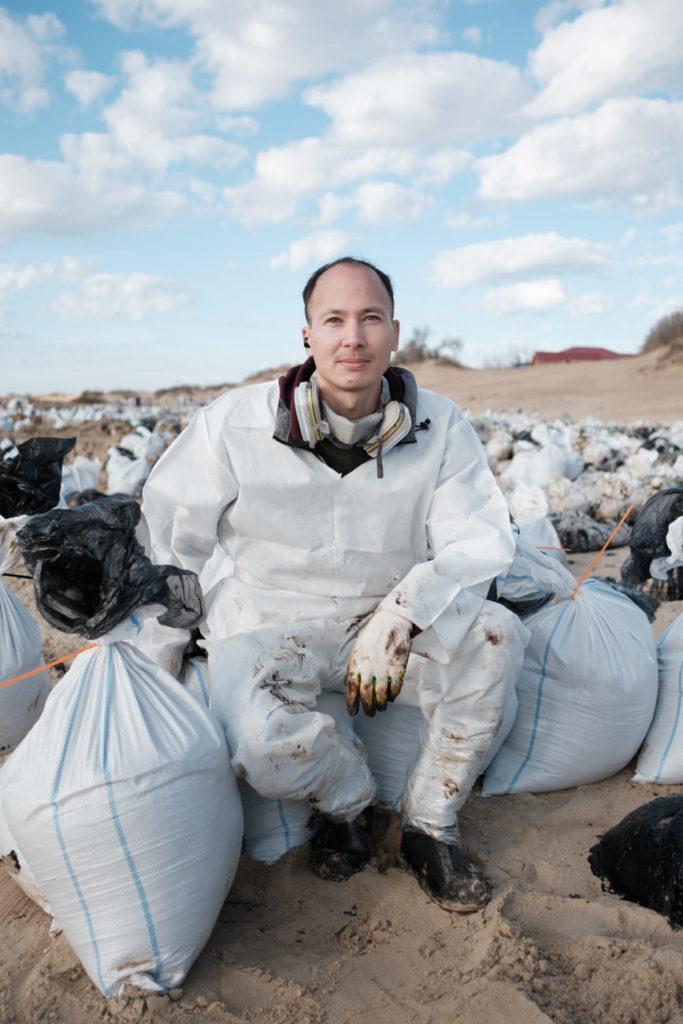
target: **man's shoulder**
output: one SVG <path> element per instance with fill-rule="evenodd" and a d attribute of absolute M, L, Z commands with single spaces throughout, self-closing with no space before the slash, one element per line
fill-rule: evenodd
<path fill-rule="evenodd" d="M 417 387 L 417 395 L 418 409 L 420 408 L 432 410 L 434 415 L 438 415 L 460 419 L 464 417 L 461 409 L 454 401 L 447 397 L 431 390 L 421 387 Z"/>
<path fill-rule="evenodd" d="M 228 419 L 244 416 L 251 420 L 261 412 L 273 411 L 277 403 L 278 391 L 278 380 L 273 380 L 251 384 L 238 386 L 220 395 L 200 411 L 210 419 Z"/>

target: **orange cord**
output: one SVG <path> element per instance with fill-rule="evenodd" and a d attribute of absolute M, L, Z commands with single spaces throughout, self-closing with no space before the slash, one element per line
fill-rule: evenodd
<path fill-rule="evenodd" d="M 79 654 L 92 649 L 99 645 L 95 643 L 72 653 L 71 653 L 39 667 L 0 684 L 0 689 L 45 670 L 49 668 L 62 663 L 75 657 Z"/>
<path fill-rule="evenodd" d="M 575 596 L 579 588 L 599 560 L 610 543 L 626 519 L 633 507 L 632 503 L 628 508 L 607 540 L 578 582 L 571 596 Z"/>

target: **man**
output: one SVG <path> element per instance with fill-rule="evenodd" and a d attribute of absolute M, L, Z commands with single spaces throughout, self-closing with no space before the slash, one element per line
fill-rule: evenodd
<path fill-rule="evenodd" d="M 400 337 L 390 278 L 367 262 L 346 257 L 315 271 L 304 289 L 306 361 L 275 382 L 234 389 L 200 412 L 154 468 L 145 487 L 143 506 L 152 558 L 199 572 L 206 599 L 206 619 L 202 629 L 212 683 L 211 706 L 226 729 L 234 770 L 265 797 L 306 799 L 320 812 L 322 824 L 314 841 L 314 867 L 324 876 L 343 879 L 364 866 L 370 855 L 370 813 L 377 789 L 348 717 L 321 711 L 318 698 L 324 691 L 326 707 L 345 701 L 349 712 L 373 715 L 396 699 L 420 705 L 430 727 L 402 797 L 402 856 L 433 895 L 453 910 L 472 910 L 487 903 L 491 891 L 488 879 L 463 856 L 458 843 L 457 813 L 470 791 L 496 731 L 521 664 L 522 646 L 515 616 L 485 599 L 492 580 L 510 566 L 514 547 L 507 508 L 472 429 L 452 401 L 417 388 L 411 373 L 389 366 Z M 165 652 L 166 665 L 177 670 L 173 663 L 170 643 Z"/>

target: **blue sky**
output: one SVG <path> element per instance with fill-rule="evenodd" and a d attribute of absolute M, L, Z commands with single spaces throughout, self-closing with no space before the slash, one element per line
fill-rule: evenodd
<path fill-rule="evenodd" d="M 683 4 L 678 0 L 449 0 L 72 0 L 52 3 L 24 0 L 0 6 L 0 394 L 238 382 L 260 370 L 298 360 L 301 355 L 301 288 L 317 265 L 347 253 L 375 261 L 392 275 L 404 343 L 415 328 L 431 327 L 430 344 L 458 337 L 468 366 L 491 366 L 580 343 L 634 353 L 658 318 L 683 306 Z"/>

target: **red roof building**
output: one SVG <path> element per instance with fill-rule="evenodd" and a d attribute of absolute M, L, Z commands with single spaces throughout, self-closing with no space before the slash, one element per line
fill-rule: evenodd
<path fill-rule="evenodd" d="M 603 348 L 593 347 L 573 347 L 557 352 L 536 351 L 531 364 L 536 365 L 548 363 L 603 360 L 608 359 L 630 358 L 630 355 L 611 351 Z"/>

